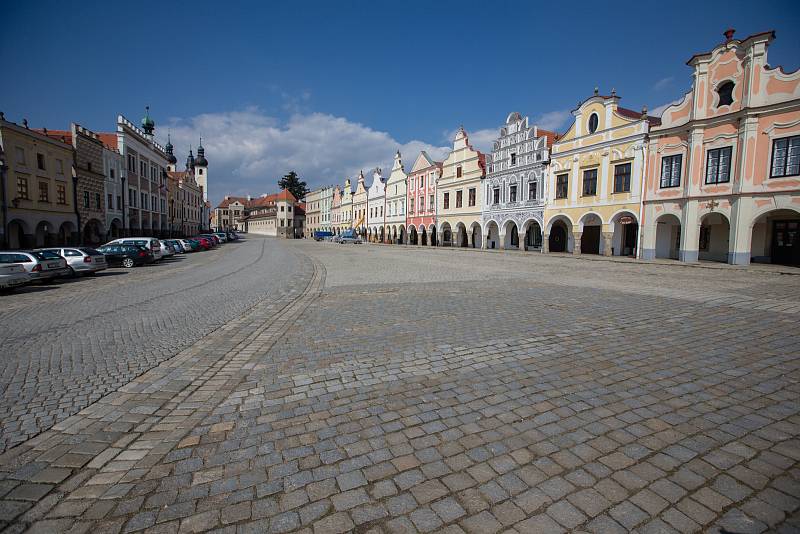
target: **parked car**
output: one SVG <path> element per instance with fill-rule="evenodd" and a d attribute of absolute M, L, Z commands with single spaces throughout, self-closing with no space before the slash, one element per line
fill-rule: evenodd
<path fill-rule="evenodd" d="M 59 255 L 54 253 L 43 251 L 9 251 L 5 252 L 0 252 L 0 263 L 4 264 L 13 263 L 20 263 L 33 280 L 37 280 L 45 282 L 49 282 L 62 277 L 69 276 L 71 272 L 65 259 Z"/>
<path fill-rule="evenodd" d="M 219 238 L 220 242 L 225 243 L 223 242 L 227 242 L 227 236 L 225 233 L 221 232 L 217 232 L 213 234 L 213 235 Z"/>
<path fill-rule="evenodd" d="M 350 235 L 346 236 L 342 236 L 338 242 L 338 243 L 343 244 L 362 244 L 363 242 L 361 238 L 361 237 L 353 235 Z"/>
<path fill-rule="evenodd" d="M 201 248 L 199 242 L 195 240 L 189 239 L 183 239 L 179 240 L 186 252 L 195 252 Z"/>
<path fill-rule="evenodd" d="M 31 279 L 30 275 L 26 271 L 23 265 L 18 263 L 0 263 L 0 292 L 10 292 L 29 283 Z"/>
<path fill-rule="evenodd" d="M 214 246 L 219 245 L 220 243 L 220 238 L 213 234 L 200 234 L 199 236 L 207 239 L 211 241 Z"/>
<path fill-rule="evenodd" d="M 197 241 L 199 245 L 201 250 L 208 250 L 212 249 L 214 245 L 213 240 L 203 237 L 198 237 L 194 239 Z"/>
<path fill-rule="evenodd" d="M 180 240 L 174 239 L 169 239 L 171 240 L 166 240 L 166 243 L 173 247 L 174 251 L 178 254 L 182 254 L 186 252 L 186 251 L 183 245 Z"/>
<path fill-rule="evenodd" d="M 228 239 L 232 241 L 238 240 L 241 238 L 240 237 L 237 233 L 233 231 L 228 231 L 227 234 Z"/>
<path fill-rule="evenodd" d="M 163 257 L 173 257 L 176 253 L 174 247 L 166 241 L 159 241 L 161 246 Z"/>
<path fill-rule="evenodd" d="M 48 251 L 57 254 L 66 259 L 68 267 L 70 268 L 72 276 L 87 274 L 93 274 L 107 268 L 106 260 L 104 255 L 96 249 L 88 247 L 64 247 L 62 248 L 57 248 L 37 249 L 37 251 Z"/>
<path fill-rule="evenodd" d="M 126 268 L 152 263 L 155 261 L 155 257 L 151 249 L 136 245 L 124 244 L 108 244 L 98 248 L 101 253 L 105 255 L 107 263 L 111 265 L 120 265 Z"/>
<path fill-rule="evenodd" d="M 122 238 L 114 240 L 105 245 L 121 244 L 141 246 L 149 249 L 153 254 L 155 261 L 162 260 L 163 256 L 161 242 L 157 239 L 149 237 L 130 237 L 126 238 Z"/>

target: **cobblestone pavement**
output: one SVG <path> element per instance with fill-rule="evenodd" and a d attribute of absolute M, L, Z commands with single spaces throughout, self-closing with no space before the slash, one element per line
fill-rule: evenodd
<path fill-rule="evenodd" d="M 33 286 L 12 296 L 0 297 L 0 351 L 4 356 L 0 361 L 0 452 L 23 441 L 75 413 L 196 341 L 203 335 L 236 317 L 274 291 L 283 291 L 289 278 L 281 266 L 297 260 L 282 249 L 267 249 L 263 238 L 228 245 L 212 251 L 178 257 L 160 264 L 131 270 L 110 269 L 95 276 L 48 286 Z M 277 274 L 265 280 L 264 270 L 273 271 Z"/>
<path fill-rule="evenodd" d="M 797 531 L 800 527 L 800 339 L 797 335 L 800 277 L 773 274 L 664 265 L 616 264 L 545 256 L 268 240 L 268 251 L 306 258 L 294 284 L 85 409 L 0 456 L 0 516 L 11 532 L 270 532 L 586 532 Z"/>

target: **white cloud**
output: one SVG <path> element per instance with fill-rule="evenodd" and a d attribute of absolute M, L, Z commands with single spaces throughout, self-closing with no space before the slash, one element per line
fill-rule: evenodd
<path fill-rule="evenodd" d="M 330 184 L 341 184 L 346 177 L 354 177 L 361 170 L 367 171 L 377 166 L 388 173 L 396 150 L 401 150 L 405 166 L 409 169 L 420 150 L 426 150 L 434 158 L 443 158 L 450 149 L 446 146 L 435 146 L 420 140 L 413 140 L 402 143 L 389 134 L 343 118 L 321 113 L 296 113 L 285 121 L 266 115 L 257 108 L 248 108 L 241 111 L 203 114 L 185 119 L 172 119 L 170 126 L 172 140 L 181 164 L 185 159 L 189 144 L 195 147 L 201 134 L 209 167 L 209 197 L 214 204 L 227 194 L 233 195 L 262 194 L 276 191 L 278 178 L 293 169 L 312 187 Z"/>
<path fill-rule="evenodd" d="M 659 80 L 653 85 L 653 89 L 657 91 L 663 90 L 671 85 L 675 78 L 670 76 L 671 77 L 666 77 Z"/>
<path fill-rule="evenodd" d="M 560 131 L 572 117 L 572 114 L 570 110 L 556 110 L 541 114 L 534 119 L 531 123 L 543 129 L 561 133 Z"/>

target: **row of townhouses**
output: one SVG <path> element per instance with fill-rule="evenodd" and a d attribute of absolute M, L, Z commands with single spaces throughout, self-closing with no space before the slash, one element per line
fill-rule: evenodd
<path fill-rule="evenodd" d="M 622 107 L 615 90 L 603 96 L 597 89 L 573 111 L 573 123 L 561 134 L 540 129 L 516 112 L 509 114 L 489 155 L 472 147 L 466 130 L 459 128 L 447 159 L 439 163 L 422 151 L 407 172 L 398 151 L 388 178 L 376 169 L 370 186 L 360 172 L 354 191 L 348 178 L 343 185 L 317 189 L 306 196 L 306 237 L 319 230 L 339 233 L 352 228 L 370 240 L 385 243 L 513 249 L 639 257 L 644 259 L 671 258 L 683 261 L 712 260 L 744 265 L 754 261 L 800 265 L 800 72 L 787 73 L 767 62 L 767 51 L 775 32 L 761 33 L 739 40 L 728 30 L 724 41 L 709 52 L 693 55 L 687 63 L 693 69 L 693 84 L 685 96 L 657 117 Z"/>
<path fill-rule="evenodd" d="M 160 237 L 193 235 L 209 227 L 210 205 L 207 201 L 208 166 L 201 140 L 195 158 L 190 148 L 185 168 L 179 171 L 172 144 L 160 145 L 154 138 L 155 124 L 147 109 L 139 127 L 120 114 L 116 122 L 116 131 L 109 133 L 94 132 L 73 122 L 68 131 L 29 127 L 26 119 L 20 124 L 9 121 L 0 112 L 0 169 L 2 201 L 2 248 L 25 248 L 71 244 L 97 245 L 115 237 L 141 235 Z"/>

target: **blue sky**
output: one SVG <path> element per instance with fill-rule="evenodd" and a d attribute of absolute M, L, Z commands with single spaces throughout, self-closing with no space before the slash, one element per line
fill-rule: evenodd
<path fill-rule="evenodd" d="M 544 126 L 562 131 L 568 124 L 569 112 L 597 86 L 605 93 L 615 87 L 625 107 L 656 109 L 679 97 L 690 88 L 691 72 L 684 62 L 694 53 L 707 51 L 723 40 L 722 31 L 734 26 L 737 38 L 773 28 L 778 35 L 769 52 L 770 63 L 795 71 L 800 65 L 800 10 L 795 2 L 771 1 L 756 3 L 734 0 L 719 2 L 530 2 L 490 1 L 386 2 L 196 2 L 13 2 L 5 5 L 0 47 L 4 81 L 0 108 L 9 120 L 28 119 L 32 127 L 66 128 L 72 120 L 99 131 L 112 131 L 117 113 L 138 121 L 149 103 L 161 141 L 171 129 L 179 160 L 202 133 L 210 165 L 210 193 L 215 202 L 224 195 L 273 192 L 278 176 L 295 168 L 312 186 L 344 181 L 344 177 L 380 164 L 387 172 L 395 149 L 401 149 L 407 169 L 422 147 L 441 157 L 459 124 L 465 125 L 477 147 L 485 149 L 510 110 L 520 112 Z"/>

